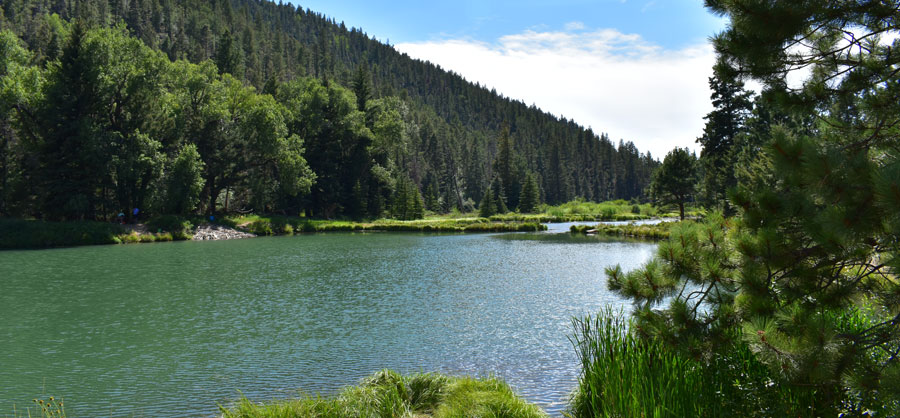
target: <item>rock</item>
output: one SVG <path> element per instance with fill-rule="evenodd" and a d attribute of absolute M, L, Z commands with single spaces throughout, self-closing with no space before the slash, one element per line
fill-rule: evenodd
<path fill-rule="evenodd" d="M 200 225 L 194 233 L 192 240 L 224 240 L 248 238 L 255 237 L 255 235 L 219 225 L 207 225 Z"/>

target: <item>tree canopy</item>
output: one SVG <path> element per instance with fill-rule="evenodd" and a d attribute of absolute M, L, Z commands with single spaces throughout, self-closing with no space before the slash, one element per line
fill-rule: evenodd
<path fill-rule="evenodd" d="M 678 204 L 681 220 L 684 220 L 685 214 L 684 205 L 691 198 L 695 191 L 697 179 L 697 158 L 686 148 L 676 148 L 667 154 L 660 168 L 655 171 L 651 181 L 650 192 L 654 199 L 663 204 Z"/>
<path fill-rule="evenodd" d="M 754 79 L 762 82 L 765 90 L 737 143 L 743 143 L 742 160 L 755 163 L 730 195 L 739 217 L 729 219 L 714 215 L 702 224 L 686 224 L 673 230 L 670 240 L 660 245 L 657 258 L 638 270 L 626 273 L 617 268 L 607 271 L 611 288 L 636 301 L 636 332 L 669 343 L 710 364 L 746 347 L 768 368 L 775 387 L 788 387 L 800 396 L 797 400 L 759 407 L 778 415 L 863 415 L 875 411 L 893 416 L 900 410 L 900 282 L 896 277 L 900 266 L 900 167 L 897 130 L 900 123 L 898 40 L 881 36 L 895 31 L 900 8 L 896 2 L 870 2 L 710 0 L 705 3 L 713 11 L 730 19 L 730 27 L 713 39 L 719 56 L 716 75 L 722 79 Z M 809 70 L 804 82 L 795 82 L 795 70 Z"/>
<path fill-rule="evenodd" d="M 516 210 L 527 172 L 534 173 L 542 198 L 555 205 L 579 197 L 587 200 L 640 199 L 658 162 L 629 142 L 617 140 L 510 99 L 430 63 L 415 60 L 374 39 L 358 28 L 350 28 L 313 11 L 268 1 L 146 0 L 110 3 L 104 0 L 11 0 L 3 3 L 0 28 L 14 32 L 29 55 L 27 67 L 42 75 L 62 59 L 71 38 L 71 23 L 79 19 L 89 39 L 96 30 L 113 30 L 144 46 L 137 55 L 158 51 L 155 65 L 178 70 L 162 71 L 155 90 L 168 92 L 145 97 L 163 110 L 164 118 L 147 121 L 145 137 L 134 136 L 132 154 L 151 153 L 157 141 L 164 156 L 163 175 L 184 139 L 181 132 L 188 132 L 204 164 L 204 185 L 198 210 L 267 208 L 292 213 L 307 211 L 316 216 L 378 217 L 387 213 L 399 177 L 408 177 L 427 201 L 430 211 L 472 210 L 499 170 L 503 176 L 506 205 Z M 147 203 L 142 178 L 157 177 L 124 173 L 113 180 L 84 179 L 81 192 L 40 205 L 94 207 L 65 216 L 101 216 L 104 207 Z M 306 120 L 295 107 L 296 82 L 312 90 L 316 84 L 350 100 L 352 108 L 321 109 L 344 125 L 335 125 L 333 131 L 342 147 L 340 156 L 320 147 L 323 137 L 306 136 L 297 120 Z M 240 135 L 242 124 L 278 122 L 281 117 L 289 130 L 277 150 L 258 148 L 263 154 L 250 155 Z M 18 187 L 31 172 L 18 169 L 15 162 L 4 165 L 5 188 L 18 197 L 15 214 L 44 215 L 29 197 L 38 194 Z M 135 186 L 114 203 L 90 194 L 120 179 Z M 292 170 L 305 180 L 312 174 L 324 185 L 335 179 L 341 187 L 310 185 L 310 194 L 304 197 L 292 196 L 292 188 L 304 192 L 307 181 L 292 185 L 284 173 Z M 33 136 L 17 116 L 11 116 L 7 138 Z M 102 61 L 89 63 L 106 78 L 107 64 L 124 71 L 135 65 Z M 267 99 L 250 97 L 242 88 L 258 96 L 272 95 L 283 110 L 263 112 Z M 293 156 L 301 149 L 312 173 L 307 173 Z M 123 72 L 136 83 L 154 75 Z M 46 192 L 57 187 L 49 180 L 38 182 Z M 242 120 L 263 113 L 273 116 L 268 119 Z M 339 173 L 324 171 L 342 167 L 351 170 Z M 277 184 L 257 181 L 263 178 L 278 179 Z M 20 147 L 19 154 L 34 152 Z"/>

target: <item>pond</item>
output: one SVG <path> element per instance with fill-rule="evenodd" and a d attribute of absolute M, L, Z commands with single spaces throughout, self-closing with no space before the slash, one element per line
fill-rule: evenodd
<path fill-rule="evenodd" d="M 575 384 L 579 367 L 569 340 L 571 318 L 599 311 L 604 305 L 630 306 L 606 289 L 603 268 L 619 263 L 626 269 L 636 268 L 654 254 L 654 243 L 610 241 L 566 234 L 528 233 L 468 235 L 448 234 L 346 233 L 209 242 L 185 242 L 92 247 L 0 253 L 0 417 L 29 406 L 32 398 L 64 397 L 69 416 L 199 417 L 216 415 L 218 404 L 227 405 L 242 394 L 257 401 L 294 397 L 300 392 L 327 395 L 385 367 L 406 373 L 434 371 L 482 376 L 493 373 L 505 379 L 524 397 L 558 416 Z"/>

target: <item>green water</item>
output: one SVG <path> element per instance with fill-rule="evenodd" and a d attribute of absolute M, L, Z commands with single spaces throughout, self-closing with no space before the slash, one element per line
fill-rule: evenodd
<path fill-rule="evenodd" d="M 649 259 L 655 244 L 613 242 L 551 234 L 432 235 L 372 233 L 313 235 L 213 242 L 189 242 L 90 247 L 38 251 L 0 252 L 0 416 L 11 416 L 14 408 L 21 412 L 36 396 L 64 397 L 69 417 L 131 416 L 162 417 L 215 416 L 218 404 L 226 405 L 241 393 L 255 400 L 284 398 L 304 392 L 328 394 L 382 368 L 391 368 L 404 372 L 428 371 L 480 375 L 493 373 L 504 378 L 528 399 L 557 415 L 575 384 L 578 366 L 568 339 L 571 316 L 594 312 L 606 304 L 625 305 L 606 290 L 603 268 L 618 263 L 629 269 Z"/>

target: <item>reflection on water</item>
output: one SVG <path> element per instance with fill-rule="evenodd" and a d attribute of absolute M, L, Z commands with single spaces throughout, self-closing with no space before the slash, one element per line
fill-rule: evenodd
<path fill-rule="evenodd" d="M 20 411 L 36 396 L 65 396 L 69 416 L 130 416 L 177 417 L 214 415 L 217 402 L 226 404 L 241 392 L 254 401 L 288 397 L 304 392 L 328 394 L 384 367 L 406 372 L 433 371 L 479 375 L 494 373 L 506 379 L 524 396 L 557 416 L 575 385 L 577 363 L 568 339 L 571 316 L 596 312 L 605 304 L 626 305 L 605 289 L 604 267 L 618 263 L 627 269 L 637 267 L 653 254 L 655 243 L 589 240 L 568 235 L 528 234 L 444 235 L 378 233 L 311 235 L 218 242 L 184 242 L 0 253 L 0 411 L 11 414 L 14 403 Z"/>

